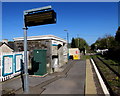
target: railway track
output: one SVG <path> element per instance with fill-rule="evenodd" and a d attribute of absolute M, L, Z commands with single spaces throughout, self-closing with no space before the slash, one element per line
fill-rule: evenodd
<path fill-rule="evenodd" d="M 117 71 L 119 70 L 116 71 L 112 68 L 99 57 L 96 57 L 104 64 L 115 74 L 116 74 L 116 77 L 117 75 L 120 79 L 120 75 Z"/>
<path fill-rule="evenodd" d="M 120 80 L 119 82 L 120 78 L 120 74 L 115 70 L 108 65 L 110 64 L 105 63 L 102 59 L 98 57 L 95 57 L 91 59 L 95 60 L 94 61 L 96 65 L 96 66 L 98 69 L 107 87 L 111 96 L 120 96 L 120 91 L 119 93 L 120 87 L 120 86 L 117 86 L 116 84 L 119 83 L 120 83 Z M 115 77 L 119 78 L 119 80 L 117 81 L 116 80 L 115 78 L 117 78 Z M 117 83 L 115 84 L 112 82 L 116 82 Z"/>

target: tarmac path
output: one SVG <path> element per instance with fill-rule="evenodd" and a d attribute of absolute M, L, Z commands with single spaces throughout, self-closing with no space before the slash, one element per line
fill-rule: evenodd
<path fill-rule="evenodd" d="M 80 60 L 76 60 L 74 61 L 73 62 L 73 66 L 71 68 L 68 72 L 66 76 L 66 77 L 61 78 L 57 80 L 54 82 L 53 82 L 46 86 L 44 86 L 45 90 L 41 93 L 44 94 L 80 94 L 82 95 L 83 94 L 84 96 L 85 92 L 85 81 L 86 75 L 85 77 L 86 71 L 86 61 Z"/>

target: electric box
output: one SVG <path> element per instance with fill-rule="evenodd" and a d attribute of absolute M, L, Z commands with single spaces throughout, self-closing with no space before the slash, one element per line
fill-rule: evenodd
<path fill-rule="evenodd" d="M 42 76 L 46 74 L 47 73 L 46 62 L 46 50 L 36 49 L 33 51 L 33 66 L 32 66 L 34 70 L 34 75 L 38 75 Z"/>

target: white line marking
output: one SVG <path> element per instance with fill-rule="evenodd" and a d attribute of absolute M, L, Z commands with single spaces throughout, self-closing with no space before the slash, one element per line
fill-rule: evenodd
<path fill-rule="evenodd" d="M 92 58 L 91 61 L 95 70 L 96 73 L 98 77 L 100 83 L 103 91 L 105 95 L 106 96 L 110 96 L 110 94 L 102 78 L 94 62 Z"/>

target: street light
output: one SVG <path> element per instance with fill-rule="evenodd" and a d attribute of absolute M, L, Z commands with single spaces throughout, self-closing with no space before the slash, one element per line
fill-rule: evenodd
<path fill-rule="evenodd" d="M 77 34 L 78 40 L 78 49 L 79 47 L 79 34 Z"/>
<path fill-rule="evenodd" d="M 69 48 L 68 43 L 69 45 L 69 35 L 68 30 L 64 29 L 66 30 L 63 30 L 67 32 L 67 48 Z"/>
<path fill-rule="evenodd" d="M 109 38 L 107 38 L 107 48 L 109 48 Z"/>
<path fill-rule="evenodd" d="M 97 50 L 97 46 L 99 45 L 95 44 L 95 50 Z"/>
<path fill-rule="evenodd" d="M 69 48 L 69 45 L 68 46 L 69 42 L 69 35 L 68 30 L 64 29 L 66 30 L 63 30 L 67 32 L 67 48 Z M 68 50 L 68 54 L 67 55 L 69 60 L 69 49 Z"/>

